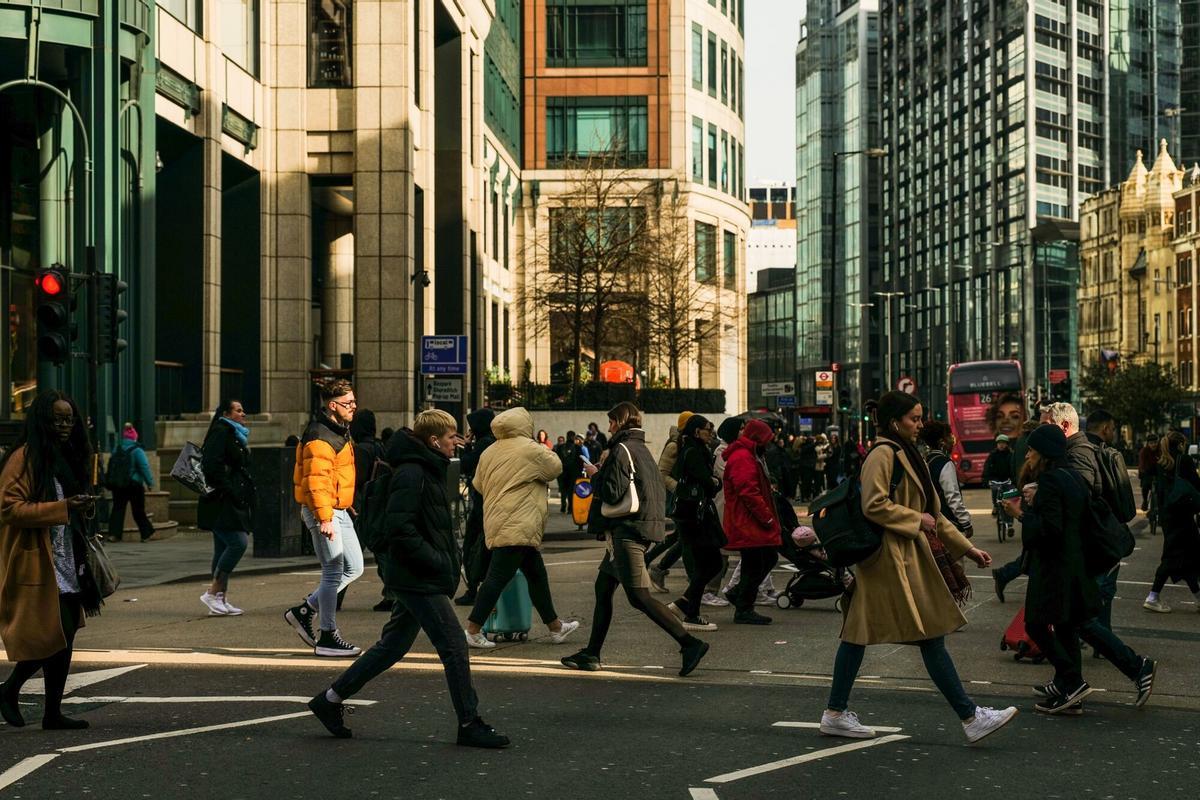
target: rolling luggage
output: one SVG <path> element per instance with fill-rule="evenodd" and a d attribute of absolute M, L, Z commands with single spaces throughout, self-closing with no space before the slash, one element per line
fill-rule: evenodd
<path fill-rule="evenodd" d="M 1001 651 L 1013 650 L 1014 654 L 1014 660 L 1030 659 L 1035 665 L 1044 662 L 1044 656 L 1033 640 L 1029 638 L 1025 628 L 1025 611 L 1023 605 L 1006 630 L 1002 638 L 1000 646 Z"/>
<path fill-rule="evenodd" d="M 574 497 L 572 503 L 572 512 L 573 520 L 579 529 L 583 529 L 587 525 L 593 494 L 593 489 L 589 478 L 581 477 L 576 480 L 574 488 Z"/>
<path fill-rule="evenodd" d="M 519 569 L 505 588 L 482 628 L 483 633 L 492 640 L 498 642 L 527 640 L 532 623 L 532 607 L 527 580 Z"/>

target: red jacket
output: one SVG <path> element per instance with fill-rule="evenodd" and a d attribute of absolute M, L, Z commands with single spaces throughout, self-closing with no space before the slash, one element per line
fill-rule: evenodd
<path fill-rule="evenodd" d="M 746 423 L 739 438 L 727 447 L 722 454 L 726 462 L 723 480 L 725 503 L 724 527 L 729 549 L 743 549 L 759 547 L 778 547 L 781 543 L 779 521 L 775 509 L 770 481 L 766 470 L 755 451 L 773 439 L 771 428 L 761 420 L 752 420 Z"/>

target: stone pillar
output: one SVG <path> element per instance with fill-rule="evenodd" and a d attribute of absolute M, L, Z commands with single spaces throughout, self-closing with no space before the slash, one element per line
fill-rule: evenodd
<path fill-rule="evenodd" d="M 203 179 L 202 198 L 203 231 L 202 236 L 202 278 L 201 407 L 205 409 L 216 408 L 220 401 L 221 335 L 221 263 L 222 179 L 221 120 L 223 99 L 218 92 L 206 88 L 202 93 L 202 109 L 199 120 L 202 136 Z M 222 85 L 217 78 L 216 62 L 224 63 L 214 47 L 210 45 L 208 87 Z"/>

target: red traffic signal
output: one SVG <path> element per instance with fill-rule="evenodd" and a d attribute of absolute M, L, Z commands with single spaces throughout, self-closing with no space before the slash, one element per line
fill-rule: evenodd
<path fill-rule="evenodd" d="M 50 268 L 39 271 L 35 277 L 35 283 L 39 291 L 37 300 L 36 317 L 38 325 L 37 348 L 40 359 L 61 366 L 70 357 L 71 343 L 76 337 L 75 327 L 72 323 L 71 316 L 75 303 L 71 290 L 69 273 L 64 266 L 56 265 Z"/>
<path fill-rule="evenodd" d="M 65 291 L 66 285 L 66 280 L 64 275 L 57 269 L 48 269 L 39 274 L 35 280 L 37 285 L 43 294 L 54 297 L 60 295 Z"/>

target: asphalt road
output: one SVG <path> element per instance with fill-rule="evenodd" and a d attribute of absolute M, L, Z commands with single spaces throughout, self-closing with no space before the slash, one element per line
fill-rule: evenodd
<path fill-rule="evenodd" d="M 1160 798 L 1193 793 L 1200 780 L 1200 670 L 1196 666 L 1200 616 L 1186 589 L 1166 590 L 1176 613 L 1156 616 L 1140 609 L 1162 540 L 1141 538 L 1122 574 L 1114 626 L 1132 647 L 1161 659 L 1161 678 L 1149 706 L 1136 711 L 1130 684 L 1107 664 L 1088 658 L 1084 664 L 1089 681 L 1102 689 L 1079 719 L 1035 715 L 1030 685 L 1048 679 L 1049 667 L 1015 662 L 998 648 L 999 636 L 1018 606 L 1023 585 L 1013 585 L 1008 604 L 998 603 L 986 573 L 976 571 L 968 626 L 948 643 L 970 692 L 981 705 L 1017 705 L 1023 712 L 1010 727 L 977 746 L 966 746 L 957 720 L 928 681 L 914 647 L 870 648 L 851 706 L 871 725 L 897 729 L 856 750 L 849 740 L 823 738 L 813 728 L 826 698 L 840 620 L 831 600 L 773 614 L 777 622 L 765 629 L 731 625 L 727 608 L 709 614 L 722 628 L 708 635 L 713 651 L 691 678 L 679 680 L 673 643 L 620 602 L 601 674 L 565 672 L 556 659 L 580 646 L 583 639 L 556 646 L 538 638 L 473 656 L 483 717 L 513 738 L 514 746 L 505 752 L 470 751 L 453 746 L 454 722 L 436 658 L 422 636 L 412 658 L 366 687 L 349 722 L 356 734 L 351 741 L 332 740 L 302 706 L 346 665 L 312 657 L 278 617 L 316 578 L 315 571 L 246 578 L 235 585 L 234 599 L 248 611 L 242 618 L 201 617 L 198 583 L 145 588 L 115 601 L 81 635 L 69 710 L 92 721 L 91 731 L 49 734 L 38 729 L 40 697 L 26 693 L 22 711 L 34 723 L 21 731 L 0 727 L 0 798 L 49 798 L 61 793 L 110 797 L 335 798 L 714 798 L 890 796 Z M 600 551 L 589 543 L 550 545 L 546 553 L 559 615 L 591 621 L 591 582 Z M 369 610 L 379 586 L 370 574 L 354 587 L 339 622 L 345 636 L 366 646 L 383 620 Z M 997 560 L 1015 555 L 1015 541 L 990 547 Z M 976 526 L 985 549 L 996 540 L 986 519 Z M 969 506 L 983 505 L 982 494 L 970 493 Z"/>

